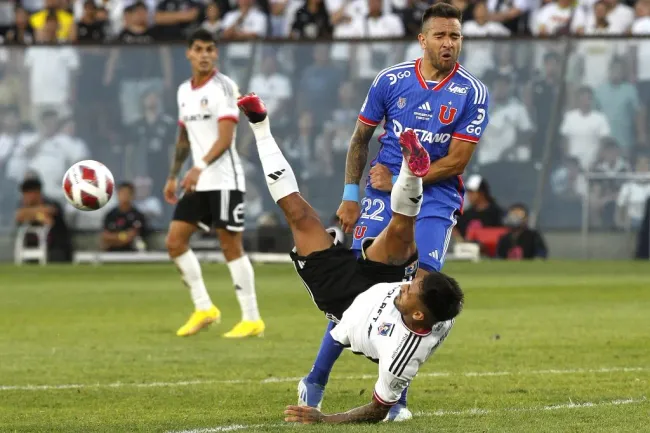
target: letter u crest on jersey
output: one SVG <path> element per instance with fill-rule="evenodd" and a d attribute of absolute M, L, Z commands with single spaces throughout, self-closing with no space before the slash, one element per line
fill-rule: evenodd
<path fill-rule="evenodd" d="M 457 108 L 452 108 L 445 105 L 441 105 L 440 108 L 439 117 L 439 121 L 444 125 L 448 125 L 452 123 L 454 119 L 457 112 Z"/>
<path fill-rule="evenodd" d="M 358 240 L 362 239 L 364 236 L 366 232 L 367 228 L 366 226 L 356 226 L 354 232 L 354 238 Z"/>

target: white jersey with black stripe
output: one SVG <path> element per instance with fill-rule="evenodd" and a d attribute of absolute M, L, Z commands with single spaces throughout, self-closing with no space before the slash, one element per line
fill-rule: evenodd
<path fill-rule="evenodd" d="M 186 128 L 191 146 L 192 158 L 196 161 L 204 157 L 219 137 L 218 122 L 224 120 L 239 121 L 239 111 L 237 105 L 239 94 L 238 86 L 227 76 L 215 71 L 213 75 L 201 85 L 195 87 L 190 79 L 181 84 L 178 89 L 177 95 L 179 118 L 179 123 Z M 201 173 L 196 187 L 196 191 L 234 190 L 245 191 L 244 170 L 239 156 L 235 147 L 235 134 L 229 149 L 217 160 L 212 163 Z"/>
<path fill-rule="evenodd" d="M 391 405 L 397 402 L 403 390 L 416 375 L 420 367 L 446 338 L 454 323 L 454 319 L 436 324 L 430 332 L 424 333 L 413 332 L 405 326 L 401 314 L 394 305 L 394 301 L 404 283 L 382 283 L 374 286 L 358 296 L 344 314 L 340 322 L 331 332 L 332 338 L 344 345 L 350 347 L 353 352 L 363 355 L 379 363 L 379 376 L 374 389 L 374 398 L 382 404 Z"/>

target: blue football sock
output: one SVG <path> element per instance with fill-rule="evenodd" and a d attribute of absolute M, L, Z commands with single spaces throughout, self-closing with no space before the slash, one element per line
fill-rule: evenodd
<path fill-rule="evenodd" d="M 409 388 L 410 385 L 403 390 L 403 391 L 397 403 L 405 406 L 407 405 L 407 396 Z"/>
<path fill-rule="evenodd" d="M 330 334 L 330 331 L 337 325 L 333 322 L 329 322 L 327 327 L 317 356 L 311 371 L 307 377 L 307 382 L 318 384 L 324 386 L 327 384 L 332 368 L 344 349 L 344 346 L 334 340 Z"/>

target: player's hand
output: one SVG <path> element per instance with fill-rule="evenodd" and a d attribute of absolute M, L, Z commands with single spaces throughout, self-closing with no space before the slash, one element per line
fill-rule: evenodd
<path fill-rule="evenodd" d="M 186 191 L 193 192 L 195 188 L 202 170 L 197 167 L 192 167 L 185 175 L 181 183 L 181 187 Z"/>
<path fill-rule="evenodd" d="M 176 196 L 177 186 L 177 182 L 176 178 L 168 178 L 163 190 L 164 198 L 167 203 L 172 204 L 176 204 L 178 201 L 178 197 Z"/>
<path fill-rule="evenodd" d="M 346 233 L 351 233 L 358 220 L 360 216 L 360 207 L 358 203 L 354 201 L 343 201 L 337 210 L 336 214 L 339 219 L 341 226 L 342 230 Z"/>
<path fill-rule="evenodd" d="M 320 411 L 316 408 L 305 406 L 294 406 L 290 405 L 286 407 L 284 413 L 286 422 L 293 422 L 305 424 L 311 424 L 321 422 L 324 416 Z"/>
<path fill-rule="evenodd" d="M 393 185 L 392 178 L 392 174 L 390 170 L 385 166 L 379 163 L 378 163 L 373 167 L 372 167 L 369 173 L 370 175 L 370 182 L 372 187 L 378 190 L 388 192 L 392 190 Z"/>

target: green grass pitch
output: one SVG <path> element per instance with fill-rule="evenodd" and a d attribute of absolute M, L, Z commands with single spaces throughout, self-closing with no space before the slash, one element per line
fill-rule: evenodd
<path fill-rule="evenodd" d="M 176 338 L 175 331 L 192 311 L 189 296 L 172 264 L 59 267 L 0 267 L 0 432 L 219 432 L 223 431 L 386 432 L 650 432 L 650 266 L 646 263 L 610 262 L 550 262 L 544 263 L 448 263 L 446 271 L 457 278 L 466 292 L 466 307 L 446 341 L 413 381 L 409 402 L 416 416 L 410 423 L 348 426 L 290 426 L 282 422 L 283 407 L 296 401 L 296 379 L 309 371 L 326 322 L 312 302 L 290 265 L 256 265 L 259 303 L 267 328 L 266 337 L 232 342 L 219 337 L 238 320 L 239 312 L 225 265 L 204 265 L 204 275 L 213 299 L 224 313 L 222 324 L 191 338 Z M 324 412 L 341 411 L 370 401 L 377 365 L 346 351 L 336 365 L 324 401 Z"/>

